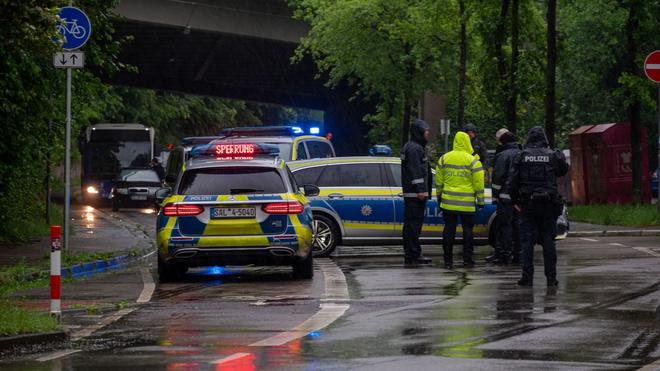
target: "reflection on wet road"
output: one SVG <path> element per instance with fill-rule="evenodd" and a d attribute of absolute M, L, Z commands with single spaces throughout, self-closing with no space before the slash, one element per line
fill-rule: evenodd
<path fill-rule="evenodd" d="M 400 258 L 367 256 L 318 260 L 314 281 L 292 280 L 289 268 L 217 267 L 191 270 L 182 282 L 159 285 L 150 303 L 74 345 L 80 352 L 46 362 L 25 361 L 9 364 L 10 369 L 60 369 L 165 369 L 170 370 L 343 369 L 472 369 L 476 370 L 535 369 L 634 369 L 660 359 L 660 260 L 643 250 L 655 251 L 659 244 L 657 237 L 619 238 L 611 237 L 588 241 L 569 239 L 559 243 L 559 288 L 548 289 L 543 285 L 527 288 L 517 287 L 516 281 L 520 273 L 516 267 L 479 264 L 476 268 L 448 271 L 438 266 L 405 267 Z M 343 306 L 344 310 L 325 327 L 313 332 L 302 325 L 319 313 L 322 307 Z M 340 281 L 329 268 L 337 264 L 346 282 L 328 289 L 328 282 Z M 282 344 L 265 340 L 289 335 L 305 331 Z M 154 218 L 148 214 L 133 212 L 124 218 Z M 537 269 L 535 282 L 545 283 L 541 269 Z M 490 251 L 481 247 L 479 259 Z"/>

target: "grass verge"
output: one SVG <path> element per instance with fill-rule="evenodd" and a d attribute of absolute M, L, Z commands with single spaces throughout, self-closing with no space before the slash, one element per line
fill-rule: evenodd
<path fill-rule="evenodd" d="M 17 291 L 38 287 L 44 287 L 48 285 L 49 279 L 49 274 L 40 267 L 28 266 L 23 263 L 19 263 L 18 265 L 1 269 L 0 272 L 0 336 L 9 336 L 21 334 L 55 331 L 61 329 L 56 319 L 52 318 L 49 313 L 29 309 L 19 308 L 9 301 L 8 296 Z"/>
<path fill-rule="evenodd" d="M 616 225 L 634 227 L 639 227 L 660 226 L 660 215 L 656 205 L 631 205 L 609 204 L 603 204 L 601 205 L 579 205 L 569 207 L 569 219 L 573 221 L 585 222 L 604 225 Z"/>
<path fill-rule="evenodd" d="M 0 299 L 0 336 L 11 336 L 21 334 L 48 332 L 56 331 L 61 329 L 61 327 L 56 319 L 52 317 L 47 313 L 35 311 L 36 310 L 18 308 L 5 299 Z"/>

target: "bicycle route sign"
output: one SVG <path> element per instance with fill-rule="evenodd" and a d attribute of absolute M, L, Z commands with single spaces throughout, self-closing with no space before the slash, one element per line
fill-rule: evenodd
<path fill-rule="evenodd" d="M 63 7 L 58 14 L 62 22 L 57 25 L 58 32 L 62 34 L 64 38 L 64 42 L 62 46 L 63 50 L 74 50 L 83 46 L 89 38 L 91 31 L 91 24 L 87 15 L 81 10 L 75 7 Z"/>

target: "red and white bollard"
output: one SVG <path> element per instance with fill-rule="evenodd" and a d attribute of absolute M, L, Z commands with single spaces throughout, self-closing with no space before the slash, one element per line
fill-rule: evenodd
<path fill-rule="evenodd" d="M 50 285 L 51 299 L 50 308 L 50 312 L 52 316 L 59 318 L 61 317 L 61 302 L 60 298 L 61 290 L 61 226 L 51 226 L 51 262 Z"/>

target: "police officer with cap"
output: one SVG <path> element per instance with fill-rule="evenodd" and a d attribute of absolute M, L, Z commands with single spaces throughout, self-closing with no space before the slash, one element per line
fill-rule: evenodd
<path fill-rule="evenodd" d="M 533 250 L 536 240 L 540 241 L 543 247 L 544 269 L 548 287 L 556 287 L 558 283 L 556 276 L 556 250 L 555 246 L 556 228 L 556 220 L 561 211 L 563 204 L 559 196 L 557 184 L 557 178 L 566 174 L 568 170 L 568 165 L 562 152 L 558 150 L 554 151 L 548 148 L 548 141 L 543 128 L 537 126 L 529 130 L 524 150 L 514 158 L 505 190 L 520 213 L 520 235 L 522 247 L 522 277 L 517 283 L 522 286 L 533 286 Z"/>
<path fill-rule="evenodd" d="M 405 209 L 404 210 L 403 241 L 405 257 L 404 264 L 429 264 L 431 260 L 421 255 L 421 245 L 419 239 L 422 229 L 427 200 L 430 196 L 431 189 L 430 166 L 425 147 L 428 141 L 429 133 L 429 127 L 427 123 L 421 120 L 415 120 L 410 129 L 410 139 L 403 148 L 401 156 L 402 164 L 402 170 L 401 175 Z"/>
<path fill-rule="evenodd" d="M 485 143 L 481 140 L 478 137 L 477 127 L 471 123 L 465 124 L 464 131 L 469 135 L 473 151 L 472 155 L 477 156 L 485 168 L 488 168 L 487 161 L 487 147 Z"/>

